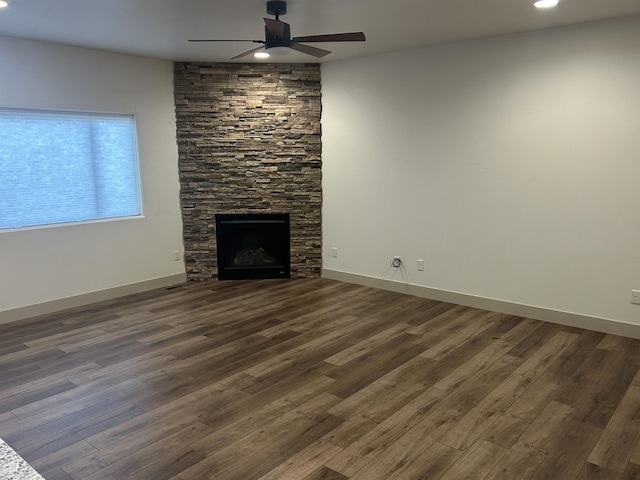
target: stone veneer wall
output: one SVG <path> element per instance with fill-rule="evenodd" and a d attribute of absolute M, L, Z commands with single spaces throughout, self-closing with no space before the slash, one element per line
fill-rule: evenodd
<path fill-rule="evenodd" d="M 174 67 L 174 90 L 175 100 L 186 270 L 189 280 L 203 280 L 217 277 L 215 213 L 289 213 L 291 225 L 291 277 L 319 277 L 321 269 L 321 101 L 320 66 L 316 64 L 238 64 L 176 63 Z"/>

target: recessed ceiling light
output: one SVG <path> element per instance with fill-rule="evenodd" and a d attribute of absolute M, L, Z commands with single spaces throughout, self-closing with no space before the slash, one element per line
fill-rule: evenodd
<path fill-rule="evenodd" d="M 0 0 L 0 8 L 3 8 L 8 6 L 8 2 L 4 0 Z"/>
<path fill-rule="evenodd" d="M 269 58 L 270 56 L 270 54 L 268 52 L 264 51 L 254 52 L 254 58 L 263 59 Z"/>
<path fill-rule="evenodd" d="M 549 8 L 554 7 L 559 4 L 559 0 L 538 0 L 534 2 L 534 6 L 538 8 Z"/>

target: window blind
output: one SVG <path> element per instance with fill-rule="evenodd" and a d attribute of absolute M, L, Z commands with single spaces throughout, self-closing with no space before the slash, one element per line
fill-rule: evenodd
<path fill-rule="evenodd" d="M 142 206 L 134 115 L 10 109 L 2 108 L 0 112 L 0 229 L 4 229 L 142 215 Z"/>

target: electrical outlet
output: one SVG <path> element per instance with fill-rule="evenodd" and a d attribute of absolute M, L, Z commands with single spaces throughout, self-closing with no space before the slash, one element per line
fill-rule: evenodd
<path fill-rule="evenodd" d="M 424 260 L 422 259 L 418 259 L 417 262 L 417 270 L 420 271 L 424 271 Z"/>
<path fill-rule="evenodd" d="M 631 303 L 634 304 L 640 305 L 640 290 L 632 290 L 631 292 L 632 294 L 631 299 Z"/>
<path fill-rule="evenodd" d="M 335 247 L 334 246 L 331 250 L 331 255 L 333 258 L 337 258 L 338 256 L 338 249 Z"/>
<path fill-rule="evenodd" d="M 173 260 L 176 261 L 180 261 L 180 252 L 179 250 L 175 250 L 173 253 Z"/>

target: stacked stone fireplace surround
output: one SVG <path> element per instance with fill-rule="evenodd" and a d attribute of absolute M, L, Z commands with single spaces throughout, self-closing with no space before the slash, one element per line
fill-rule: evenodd
<path fill-rule="evenodd" d="M 316 64 L 239 64 L 175 63 L 174 68 L 174 91 L 176 115 L 186 271 L 190 282 L 217 278 L 215 215 L 219 213 L 290 213 L 291 277 L 319 277 L 321 270 L 321 99 L 320 66 Z"/>

